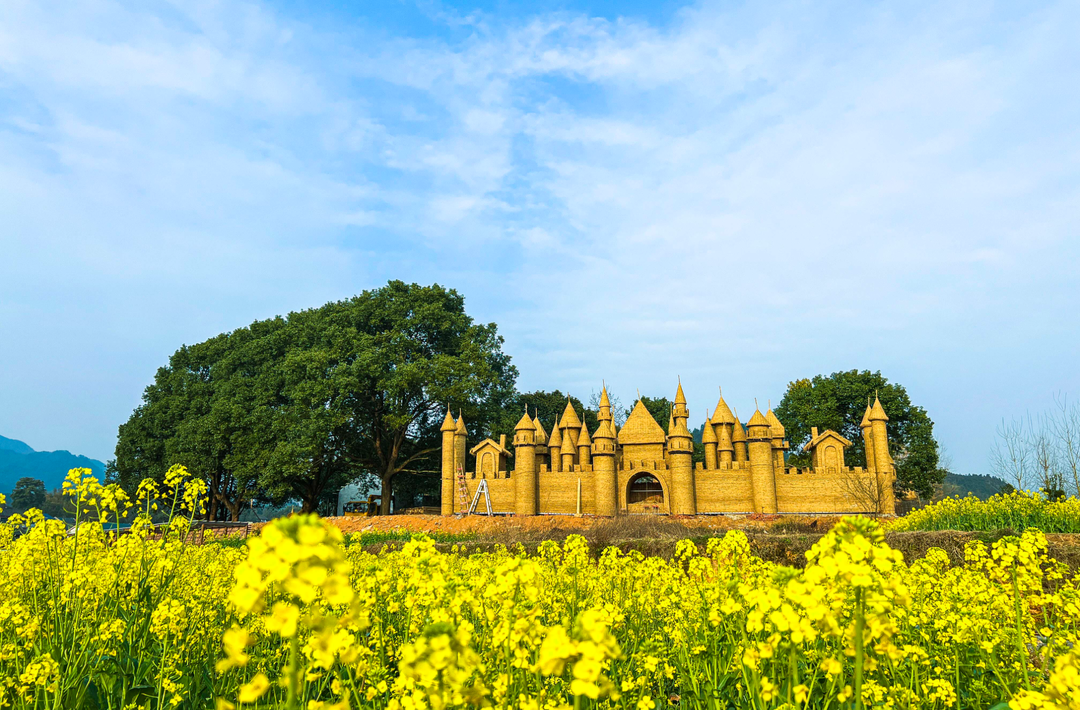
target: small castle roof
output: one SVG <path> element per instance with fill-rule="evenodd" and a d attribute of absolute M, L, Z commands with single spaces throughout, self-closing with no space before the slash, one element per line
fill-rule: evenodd
<path fill-rule="evenodd" d="M 440 431 L 444 432 L 449 431 L 456 431 L 457 425 L 448 407 L 444 420 L 441 426 Z"/>
<path fill-rule="evenodd" d="M 669 420 L 667 430 L 669 433 L 673 431 L 675 427 L 675 420 L 673 414 L 673 408 L 669 413 Z"/>
<path fill-rule="evenodd" d="M 812 449 L 828 438 L 834 439 L 844 447 L 851 447 L 853 443 L 832 429 L 828 429 L 813 437 L 803 448 L 804 452 Z"/>
<path fill-rule="evenodd" d="M 675 405 L 681 404 L 685 405 L 687 403 L 680 380 L 678 386 L 674 402 Z"/>
<path fill-rule="evenodd" d="M 866 429 L 871 426 L 870 416 L 871 412 L 871 406 L 869 400 L 860 424 L 860 428 Z"/>
<path fill-rule="evenodd" d="M 721 394 L 720 398 L 717 404 L 711 420 L 711 424 L 731 424 L 735 423 L 735 418 L 732 413 Z"/>
<path fill-rule="evenodd" d="M 515 431 L 518 431 L 531 429 L 535 430 L 535 424 L 529 416 L 526 409 L 524 414 L 515 427 Z"/>
<path fill-rule="evenodd" d="M 548 446 L 553 449 L 561 446 L 562 440 L 562 435 L 556 421 L 548 441 Z"/>
<path fill-rule="evenodd" d="M 664 431 L 651 415 L 641 400 L 639 399 L 618 434 L 618 440 L 621 445 L 631 444 L 664 443 L 666 439 Z"/>
<path fill-rule="evenodd" d="M 883 408 L 877 396 L 875 394 L 875 400 L 872 406 L 869 418 L 872 421 L 889 421 L 889 419 L 885 413 Z"/>
<path fill-rule="evenodd" d="M 606 388 L 606 385 L 602 389 L 599 405 L 600 409 L 606 407 L 610 408 L 610 402 Z"/>
<path fill-rule="evenodd" d="M 597 429 L 593 435 L 594 439 L 615 439 L 614 425 L 607 419 L 601 420 Z"/>
<path fill-rule="evenodd" d="M 581 422 L 569 398 L 563 413 L 561 422 L 559 423 L 560 428 L 580 428 Z"/>
<path fill-rule="evenodd" d="M 769 408 L 765 416 L 766 419 L 769 424 L 771 436 L 782 438 L 785 434 L 785 430 L 782 424 L 776 416 L 771 408 Z"/>
<path fill-rule="evenodd" d="M 769 422 L 762 414 L 759 409 L 756 409 L 754 414 L 747 423 L 747 428 L 760 426 L 769 427 Z"/>
<path fill-rule="evenodd" d="M 682 438 L 691 439 L 692 435 L 685 423 L 685 419 L 680 417 L 675 422 L 673 426 L 670 430 L 669 438 Z"/>
<path fill-rule="evenodd" d="M 735 442 L 745 441 L 747 438 L 742 424 L 739 420 L 736 413 L 732 435 L 732 441 Z"/>
<path fill-rule="evenodd" d="M 576 453 L 573 437 L 572 438 L 569 434 L 562 438 L 560 449 L 561 453 L 566 454 L 572 454 Z"/>
<path fill-rule="evenodd" d="M 459 409 L 459 417 L 456 424 L 456 433 L 460 435 L 466 435 L 467 431 L 463 416 Z"/>
<path fill-rule="evenodd" d="M 591 446 L 592 442 L 588 430 L 586 423 L 582 423 L 580 430 L 580 434 L 577 443 L 578 447 L 585 446 Z"/>
<path fill-rule="evenodd" d="M 546 445 L 548 440 L 548 436 L 538 416 L 534 418 L 534 422 L 536 433 L 535 438 L 537 445 Z"/>
<path fill-rule="evenodd" d="M 511 452 L 497 442 L 490 438 L 486 438 L 471 449 L 469 453 L 474 455 L 485 448 L 493 448 L 501 455 L 510 456 L 514 455 Z"/>
<path fill-rule="evenodd" d="M 702 443 L 706 444 L 711 443 L 718 443 L 718 439 L 712 423 L 708 420 L 706 420 L 703 425 Z"/>

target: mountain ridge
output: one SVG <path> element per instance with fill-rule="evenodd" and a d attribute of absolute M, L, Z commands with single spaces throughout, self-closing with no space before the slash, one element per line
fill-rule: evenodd
<path fill-rule="evenodd" d="M 100 479 L 104 478 L 105 464 L 97 460 L 65 450 L 47 451 L 37 451 L 22 441 L 0 436 L 0 493 L 9 496 L 19 478 L 28 477 L 43 481 L 46 489 L 50 490 L 60 487 L 69 470 L 73 468 L 88 468 Z"/>

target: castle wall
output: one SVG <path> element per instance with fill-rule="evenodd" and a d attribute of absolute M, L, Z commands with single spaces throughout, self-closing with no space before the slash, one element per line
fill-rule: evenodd
<path fill-rule="evenodd" d="M 583 514 L 596 514 L 595 493 L 592 466 L 575 465 L 572 471 L 549 472 L 543 467 L 539 475 L 539 497 L 541 514 L 561 514 L 572 515 L 577 513 L 578 480 L 581 480 L 581 502 Z"/>
<path fill-rule="evenodd" d="M 721 513 L 744 513 L 753 511 L 753 499 L 750 467 L 748 462 L 731 462 L 718 465 L 718 469 L 708 470 L 699 466 L 695 473 L 695 479 L 697 495 L 698 514 Z"/>
<path fill-rule="evenodd" d="M 860 468 L 832 471 L 822 468 L 811 468 L 799 469 L 789 468 L 775 475 L 778 512 L 783 513 L 838 513 L 877 512 L 869 509 L 864 501 L 861 505 L 850 493 L 851 486 L 844 478 L 852 476 L 875 476 Z"/>

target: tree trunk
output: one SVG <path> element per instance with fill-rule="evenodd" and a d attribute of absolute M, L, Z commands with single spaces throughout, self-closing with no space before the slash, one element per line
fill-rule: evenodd
<path fill-rule="evenodd" d="M 391 475 L 381 479 L 381 490 L 380 513 L 382 515 L 390 515 L 391 493 L 391 484 L 393 476 Z"/>

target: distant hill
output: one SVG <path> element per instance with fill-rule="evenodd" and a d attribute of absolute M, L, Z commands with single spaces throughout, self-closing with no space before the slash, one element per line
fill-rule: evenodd
<path fill-rule="evenodd" d="M 971 494 L 983 500 L 997 494 L 1006 482 L 994 476 L 974 474 L 968 475 L 950 473 L 946 477 L 943 486 L 943 493 L 948 496 L 957 495 L 961 497 Z"/>
<path fill-rule="evenodd" d="M 99 479 L 104 477 L 105 463 L 66 451 L 40 452 L 20 441 L 0 436 L 0 493 L 9 496 L 19 478 L 30 477 L 43 481 L 47 490 L 60 487 L 69 470 L 73 468 L 90 468 Z"/>

